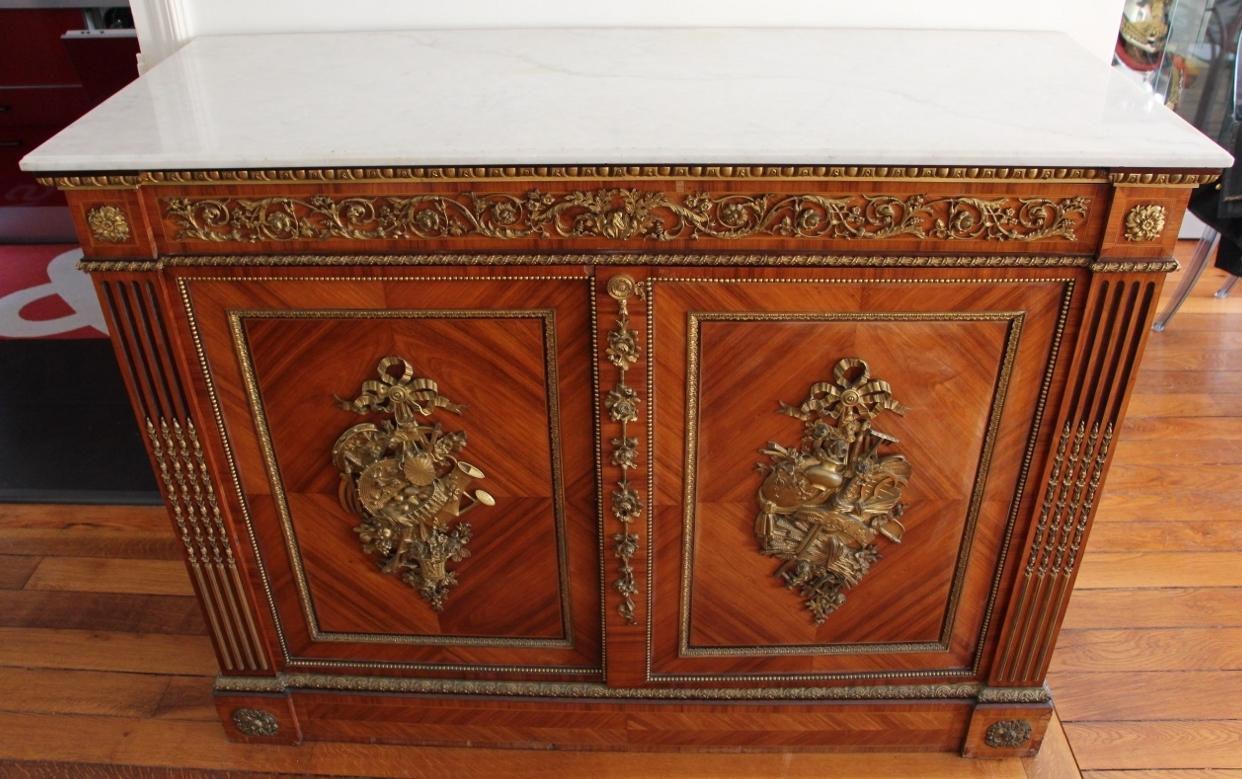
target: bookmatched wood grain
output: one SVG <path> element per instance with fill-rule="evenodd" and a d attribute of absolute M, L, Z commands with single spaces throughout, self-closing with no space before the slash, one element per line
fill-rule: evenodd
<path fill-rule="evenodd" d="M 990 607 L 989 596 L 1010 519 L 1010 499 L 1022 465 L 1020 453 L 1031 436 L 1047 442 L 1048 428 L 1036 428 L 1042 382 L 1058 345 L 1058 315 L 1078 276 L 1061 272 L 997 273 L 922 272 L 895 278 L 875 271 L 803 271 L 785 283 L 777 272 L 660 271 L 654 277 L 655 442 L 653 675 L 698 674 L 739 683 L 748 675 L 909 672 L 972 678 Z M 878 418 L 875 426 L 899 440 L 885 451 L 906 455 L 915 471 L 904 494 L 906 533 L 900 545 L 881 542 L 881 559 L 824 624 L 817 627 L 798 597 L 772 575 L 779 562 L 761 554 L 753 530 L 760 476 L 755 469 L 769 440 L 795 447 L 802 437 L 801 423 L 779 413 L 779 402 L 798 405 L 816 382 L 831 381 L 833 365 L 844 357 L 862 358 L 910 412 Z M 694 375 L 697 412 L 690 420 L 684 385 Z M 682 454 L 684 447 L 697 447 L 692 472 Z M 692 538 L 683 531 L 683 512 L 692 511 Z M 688 588 L 688 634 L 680 624 Z M 693 333 L 687 329 L 693 315 L 700 323 Z"/>
<path fill-rule="evenodd" d="M 520 675 L 566 667 L 570 680 L 602 676 L 598 538 L 594 501 L 593 398 L 590 352 L 592 291 L 585 275 L 571 270 L 504 272 L 435 268 L 321 284 L 317 274 L 302 271 L 184 275 L 186 295 L 226 426 L 243 493 L 228 498 L 244 500 L 264 558 L 249 558 L 268 577 L 290 654 L 326 668 L 357 668 L 361 662 L 418 664 L 420 670 L 455 674 Z M 365 419 L 340 408 L 335 398 L 354 398 L 363 382 L 375 380 L 378 361 L 390 355 L 403 357 L 465 411 L 460 416 L 442 412 L 433 420 L 467 435 L 463 456 L 486 474 L 477 485 L 495 496 L 496 506 L 477 509 L 467 518 L 474 529 L 467 559 L 450 564 L 459 581 L 440 614 L 397 577 L 383 573 L 362 549 L 354 530 L 360 519 L 338 504 L 338 475 L 331 463 L 331 445 L 343 431 Z M 243 311 L 236 332 L 230 328 L 229 311 Z"/>

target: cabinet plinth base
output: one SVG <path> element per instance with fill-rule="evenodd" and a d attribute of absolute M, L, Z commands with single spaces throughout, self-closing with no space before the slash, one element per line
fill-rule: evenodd
<path fill-rule="evenodd" d="M 761 701 L 614 701 L 542 699 L 526 700 L 488 696 L 437 696 L 400 693 L 352 693 L 296 690 L 283 694 L 217 693 L 216 704 L 229 739 L 248 742 L 297 743 L 301 740 L 430 745 L 584 750 L 861 751 L 958 751 L 970 725 L 973 700 L 769 702 Z M 270 721 L 250 710 L 273 715 L 279 730 L 264 736 L 261 728 Z"/>
<path fill-rule="evenodd" d="M 229 740 L 249 743 L 287 744 L 294 745 L 302 743 L 303 735 L 292 697 L 287 693 L 216 693 L 214 701 Z"/>
<path fill-rule="evenodd" d="M 1050 702 L 1033 704 L 980 704 L 975 707 L 962 748 L 962 756 L 974 758 L 1003 758 L 1032 756 L 1037 753 L 1052 715 L 1053 707 Z"/>
<path fill-rule="evenodd" d="M 539 168 L 432 170 L 155 171 L 64 179 L 126 384 L 220 665 L 216 702 L 229 737 L 258 744 L 320 741 L 610 750 L 745 750 L 936 751 L 996 759 L 1036 753 L 1052 712 L 1045 677 L 1110 466 L 1189 188 L 1214 173 L 1000 169 L 742 168 L 636 168 Z"/>

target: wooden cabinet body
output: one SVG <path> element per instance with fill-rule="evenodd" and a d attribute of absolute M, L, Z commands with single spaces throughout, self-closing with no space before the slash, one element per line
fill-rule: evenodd
<path fill-rule="evenodd" d="M 313 739 L 615 748 L 673 747 L 935 749 L 998 757 L 1035 751 L 1052 708 L 1043 681 L 1098 498 L 1189 188 L 1213 177 L 1202 170 L 624 168 L 163 172 L 59 179 L 76 217 L 130 389 L 222 664 L 216 699 L 230 736 L 262 742 Z M 418 564 L 383 567 L 392 552 L 365 514 L 420 512 L 459 469 L 464 474 L 437 521 L 398 543 Z M 1157 211 L 1159 228 L 1139 229 Z"/>

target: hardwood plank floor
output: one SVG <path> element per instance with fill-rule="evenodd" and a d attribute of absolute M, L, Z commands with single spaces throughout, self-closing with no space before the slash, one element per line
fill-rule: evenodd
<path fill-rule="evenodd" d="M 1210 268 L 1165 333 L 1152 334 L 1081 571 L 1049 676 L 1059 716 L 1084 777 L 1091 779 L 1242 779 L 1242 291 L 1225 301 L 1212 297 L 1225 275 Z M 1185 262 L 1194 242 L 1182 242 L 1177 255 Z M 1175 276 L 1166 283 L 1166 298 L 1179 281 Z"/>
<path fill-rule="evenodd" d="M 1064 731 L 1054 722 L 1041 755 L 1031 760 L 965 760 L 951 754 L 761 754 L 597 753 L 405 747 L 318 743 L 295 748 L 236 744 L 226 741 L 211 700 L 211 682 L 216 669 L 202 621 L 180 562 L 162 553 L 174 536 L 166 518 L 147 509 L 67 506 L 0 506 L 0 713 L 0 777 L 131 777 L 147 779 L 263 779 L 276 776 L 481 777 L 745 777 L 871 777 L 1018 779 L 1074 777 L 1079 774 Z M 95 547 L 132 557 L 92 555 Z"/>
<path fill-rule="evenodd" d="M 1210 297 L 1222 278 L 1210 271 L 1166 333 L 1153 335 L 1113 470 L 1049 680 L 1059 705 L 1042 752 L 1035 760 L 967 761 L 948 755 L 570 753 L 324 744 L 292 748 L 227 743 L 209 700 L 214 661 L 163 510 L 144 507 L 0 506 L 0 776 L 254 779 L 279 776 L 647 776 L 1036 777 L 1051 779 L 1077 776 L 1080 765 L 1089 779 L 1242 779 L 1242 508 L 1242 402 L 1242 319 L 1242 297 L 1221 301 Z"/>
<path fill-rule="evenodd" d="M 190 776 L 226 776 L 223 772 L 252 771 L 308 776 L 443 777 L 577 777 L 600 776 L 640 779 L 654 776 L 731 778 L 770 776 L 794 778 L 843 777 L 919 777 L 1020 779 L 1028 775 L 1020 760 L 969 761 L 949 755 L 865 754 L 723 754 L 570 752 L 457 748 L 427 748 L 317 742 L 293 748 L 230 743 L 221 737 L 219 723 L 124 717 L 0 713 L 0 729 L 14 743 L 5 749 L 11 761 L 105 764 L 115 769 L 166 768 L 194 769 Z M 112 775 L 163 776 L 159 773 L 118 773 Z M 78 735 L 70 741 L 63 739 L 67 728 Z M 50 761 L 49 753 L 60 756 Z"/>
<path fill-rule="evenodd" d="M 1067 615 L 1062 629 L 1119 628 L 1137 629 L 1152 628 L 1213 626 L 1242 627 L 1242 588 L 1219 587 L 1187 588 L 1078 590 L 1074 593 L 1071 608 Z"/>
<path fill-rule="evenodd" d="M 194 595 L 183 565 L 179 560 L 146 560 L 79 557 L 50 557 L 43 559 L 24 586 L 28 590 L 51 590 L 55 591 L 123 593 L 162 595 Z"/>
<path fill-rule="evenodd" d="M 1081 766 L 1093 769 L 1113 768 L 1150 769 L 1154 766 L 1159 770 L 1201 768 L 1235 768 L 1242 765 L 1242 719 L 1215 720 L 1152 720 L 1129 721 L 1084 721 L 1065 723 L 1065 729 Z"/>

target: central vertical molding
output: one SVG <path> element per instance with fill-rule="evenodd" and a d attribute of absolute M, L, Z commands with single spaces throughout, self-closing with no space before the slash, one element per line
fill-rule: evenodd
<path fill-rule="evenodd" d="M 629 299 L 641 293 L 632 277 L 622 274 L 610 278 L 607 283 L 607 294 L 617 303 L 617 312 L 612 328 L 608 331 L 604 357 L 616 370 L 616 381 L 603 400 L 610 421 L 615 424 L 618 435 L 610 440 L 611 450 L 609 463 L 620 472 L 611 492 L 611 511 L 619 526 L 613 537 L 617 572 L 612 586 L 621 597 L 617 609 L 627 626 L 637 623 L 636 595 L 640 592 L 632 561 L 638 553 L 641 541 L 633 526 L 646 509 L 639 493 L 630 479 L 630 471 L 638 467 L 638 438 L 630 435 L 631 425 L 636 425 L 642 403 L 638 391 L 627 383 L 627 373 L 639 360 L 641 351 L 636 330 L 630 329 Z"/>
<path fill-rule="evenodd" d="M 653 496 L 645 472 L 651 462 L 651 395 L 649 361 L 650 294 L 643 270 L 626 268 L 624 272 L 597 275 L 596 299 L 601 313 L 594 363 L 602 380 L 598 384 L 597 412 L 601 425 L 596 455 L 599 466 L 599 502 L 604 603 L 605 680 L 610 687 L 629 688 L 645 685 L 645 625 L 650 617 L 650 589 L 643 591 L 650 551 Z"/>

